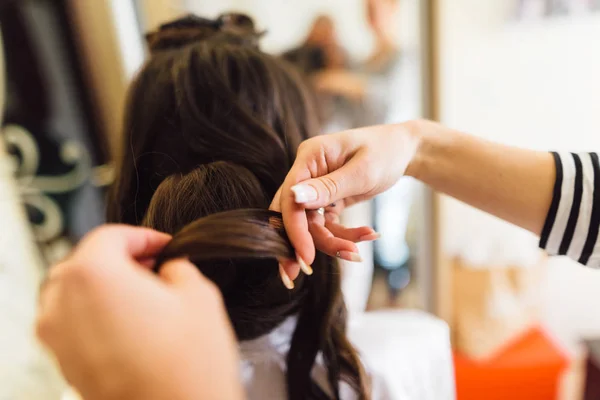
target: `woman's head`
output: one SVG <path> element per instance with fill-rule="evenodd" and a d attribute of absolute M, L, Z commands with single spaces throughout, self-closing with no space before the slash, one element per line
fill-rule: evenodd
<path fill-rule="evenodd" d="M 213 21 L 190 16 L 162 26 L 158 31 L 147 35 L 152 55 L 130 87 L 124 132 L 124 153 L 109 205 L 109 221 L 144 225 L 175 235 L 158 259 L 156 269 L 170 258 L 187 257 L 221 289 L 234 330 L 241 341 L 265 335 L 291 315 L 298 315 L 298 320 L 288 354 L 287 382 L 290 399 L 319 398 L 311 377 L 311 370 L 318 353 L 323 354 L 332 391 L 337 396 L 339 379 L 345 380 L 366 396 L 366 385 L 360 361 L 345 335 L 345 308 L 341 294 L 339 267 L 328 257 L 320 253 L 315 260 L 315 273 L 312 277 L 300 276 L 293 291 L 287 291 L 279 277 L 277 258 L 294 258 L 294 252 L 285 234 L 280 215 L 266 210 L 292 164 L 301 141 L 316 133 L 315 110 L 302 78 L 284 62 L 258 50 L 258 35 L 250 18 L 240 15 L 229 15 Z"/>
<path fill-rule="evenodd" d="M 335 28 L 333 20 L 329 16 L 325 15 L 319 15 L 314 21 L 311 27 L 308 35 L 305 42 L 309 44 L 324 45 L 328 45 L 336 42 L 335 33 Z"/>
<path fill-rule="evenodd" d="M 142 220 L 154 191 L 164 178 L 176 173 L 187 173 L 198 167 L 217 161 L 226 161 L 242 166 L 252 166 L 252 172 L 260 182 L 267 198 L 272 198 L 292 163 L 299 143 L 317 132 L 317 123 L 310 95 L 298 74 L 288 65 L 260 51 L 257 44 L 258 36 L 249 17 L 237 16 L 222 17 L 211 25 L 211 21 L 193 17 L 187 17 L 164 26 L 158 31 L 148 35 L 151 56 L 130 87 L 124 129 L 124 156 L 109 208 L 109 220 L 139 225 Z"/>

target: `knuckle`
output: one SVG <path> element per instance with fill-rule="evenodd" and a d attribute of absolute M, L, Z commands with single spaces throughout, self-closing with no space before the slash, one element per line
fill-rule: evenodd
<path fill-rule="evenodd" d="M 66 258 L 71 259 L 75 259 L 81 256 L 89 251 L 95 248 L 97 244 L 102 242 L 114 235 L 114 226 L 109 225 L 98 227 L 92 230 L 85 235 L 69 257 Z"/>
<path fill-rule="evenodd" d="M 83 243 L 96 242 L 100 242 L 113 239 L 124 229 L 131 229 L 132 227 L 126 225 L 120 224 L 106 224 L 95 228 L 85 235 L 81 242 Z M 81 245 L 77 247 L 82 247 Z"/>
<path fill-rule="evenodd" d="M 302 142 L 300 144 L 297 151 L 299 154 L 302 153 L 306 152 L 309 147 L 310 147 L 310 142 L 309 144 L 310 139 Z"/>
<path fill-rule="evenodd" d="M 311 156 L 313 153 L 320 152 L 320 150 L 325 144 L 325 136 L 316 136 L 303 141 L 298 147 L 297 154 L 299 156 L 305 156 L 303 157 Z"/>
<path fill-rule="evenodd" d="M 328 198 L 332 198 L 336 196 L 339 191 L 339 184 L 328 176 L 325 176 L 320 179 L 322 183 L 328 197 Z"/>

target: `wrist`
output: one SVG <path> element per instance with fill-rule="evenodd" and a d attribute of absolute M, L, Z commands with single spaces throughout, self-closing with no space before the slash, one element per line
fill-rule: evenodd
<path fill-rule="evenodd" d="M 409 161 L 405 175 L 412 177 L 428 185 L 434 185 L 437 180 L 447 172 L 448 162 L 452 163 L 451 158 L 449 159 L 456 150 L 458 136 L 457 137 L 456 132 L 438 123 L 427 120 L 418 120 L 408 122 L 407 128 L 416 144 L 416 148 L 413 156 Z"/>
<path fill-rule="evenodd" d="M 402 130 L 401 134 L 407 135 L 410 143 L 413 143 L 415 150 L 406 167 L 405 175 L 420 180 L 426 167 L 426 164 L 428 149 L 431 145 L 429 142 L 431 141 L 430 135 L 427 135 L 423 125 L 427 121 L 415 120 L 403 123 L 399 126 Z"/>

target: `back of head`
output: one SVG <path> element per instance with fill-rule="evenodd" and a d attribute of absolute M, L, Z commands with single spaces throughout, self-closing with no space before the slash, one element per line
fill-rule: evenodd
<path fill-rule="evenodd" d="M 315 262 L 315 274 L 311 277 L 300 276 L 293 291 L 284 288 L 279 277 L 277 258 L 294 258 L 294 251 L 285 234 L 280 215 L 266 210 L 293 162 L 299 143 L 316 132 L 315 112 L 309 95 L 300 76 L 284 62 L 260 51 L 257 42 L 259 37 L 250 18 L 237 14 L 230 14 L 213 21 L 191 16 L 169 23 L 147 36 L 152 55 L 131 86 L 124 129 L 125 149 L 119 168 L 119 175 L 111 193 L 108 214 L 110 222 L 141 224 L 175 235 L 158 259 L 157 269 L 168 259 L 186 256 L 221 289 L 231 321 L 239 340 L 251 339 L 266 334 L 291 315 L 298 314 L 298 320 L 288 355 L 287 384 L 290 399 L 319 398 L 310 374 L 318 352 L 322 353 L 329 372 L 328 380 L 337 399 L 339 379 L 348 381 L 365 398 L 366 386 L 360 361 L 345 335 L 345 308 L 341 297 L 338 266 L 328 257 L 319 253 Z"/>
<path fill-rule="evenodd" d="M 232 24 L 250 19 L 232 16 L 213 22 L 195 17 L 187 17 L 161 27 L 159 31 L 148 35 L 151 56 L 130 87 L 124 129 L 124 153 L 108 210 L 108 220 L 138 225 L 142 220 L 154 191 L 164 178 L 175 173 L 186 173 L 201 165 L 217 161 L 225 161 L 250 168 L 260 182 L 268 198 L 272 198 L 294 159 L 297 146 L 318 129 L 308 92 L 297 73 L 285 63 L 260 51 L 257 44 L 258 34 L 249 28 L 247 23 L 241 27 Z"/>

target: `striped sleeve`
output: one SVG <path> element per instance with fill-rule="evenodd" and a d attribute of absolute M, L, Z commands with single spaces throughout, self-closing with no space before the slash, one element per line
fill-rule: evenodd
<path fill-rule="evenodd" d="M 585 265 L 596 268 L 600 268 L 600 243 L 599 239 L 600 217 L 600 168 L 598 155 L 594 153 L 553 153 L 556 169 L 556 178 L 553 190 L 553 197 L 540 238 L 540 247 L 552 255 L 565 255 Z"/>

